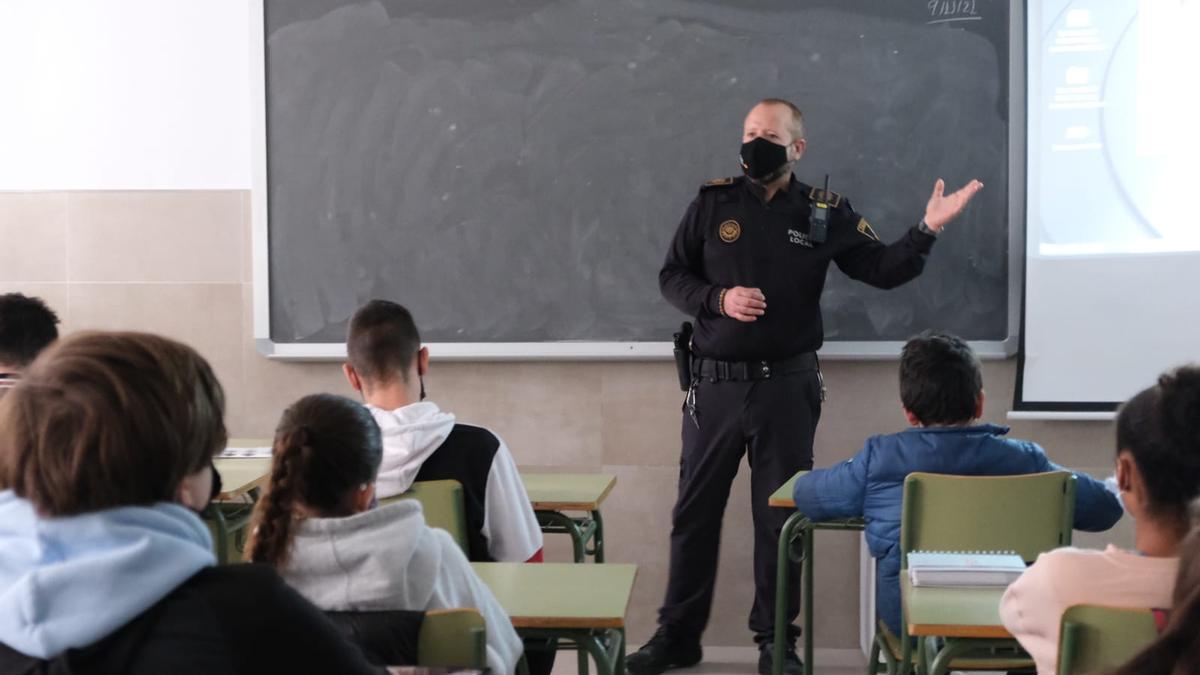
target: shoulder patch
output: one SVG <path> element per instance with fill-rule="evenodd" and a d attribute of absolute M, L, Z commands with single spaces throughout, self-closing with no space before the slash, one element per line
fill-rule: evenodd
<path fill-rule="evenodd" d="M 860 217 L 856 228 L 858 232 L 871 239 L 876 241 L 880 241 L 879 236 L 874 231 L 866 219 Z"/>
<path fill-rule="evenodd" d="M 832 191 L 824 191 L 816 187 L 811 187 L 809 194 L 809 198 L 814 201 L 827 203 L 831 208 L 837 208 L 843 200 L 842 196 Z"/>
<path fill-rule="evenodd" d="M 733 185 L 735 181 L 735 179 L 731 177 L 725 177 L 723 178 L 718 178 L 707 181 L 701 186 L 701 190 L 716 188 L 727 187 Z"/>

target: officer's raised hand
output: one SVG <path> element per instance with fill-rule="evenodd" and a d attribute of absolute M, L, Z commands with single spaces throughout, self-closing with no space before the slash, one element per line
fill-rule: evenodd
<path fill-rule="evenodd" d="M 726 290 L 722 295 L 721 299 L 722 305 L 721 310 L 724 315 L 742 322 L 752 322 L 765 313 L 766 306 L 765 297 L 759 288 L 749 288 L 738 286 Z"/>
<path fill-rule="evenodd" d="M 937 179 L 931 197 L 927 204 L 924 219 L 926 226 L 935 233 L 940 232 L 946 223 L 958 216 L 972 198 L 984 186 L 979 180 L 973 180 L 957 191 L 949 195 L 944 195 L 945 182 L 941 179 Z"/>

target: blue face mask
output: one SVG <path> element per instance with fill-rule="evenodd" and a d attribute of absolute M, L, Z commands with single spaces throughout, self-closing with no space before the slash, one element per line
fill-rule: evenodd
<path fill-rule="evenodd" d="M 787 147 L 773 142 L 765 138 L 759 137 L 742 144 L 740 154 L 741 165 L 746 176 L 756 183 L 761 184 L 769 183 L 777 179 L 786 173 L 789 167 L 787 155 Z"/>

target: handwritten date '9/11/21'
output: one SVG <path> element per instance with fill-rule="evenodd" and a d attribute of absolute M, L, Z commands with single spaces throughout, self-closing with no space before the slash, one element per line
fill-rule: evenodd
<path fill-rule="evenodd" d="M 927 5 L 930 19 L 943 21 L 948 20 L 966 20 L 982 18 L 977 15 L 977 0 L 928 0 Z"/>

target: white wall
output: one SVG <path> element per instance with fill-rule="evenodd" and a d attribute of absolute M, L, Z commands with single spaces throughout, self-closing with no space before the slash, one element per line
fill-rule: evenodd
<path fill-rule="evenodd" d="M 0 63 L 5 99 L 0 108 L 0 190 L 249 189 L 251 181 L 249 2 L 243 0 L 7 0 L 0 4 Z"/>

